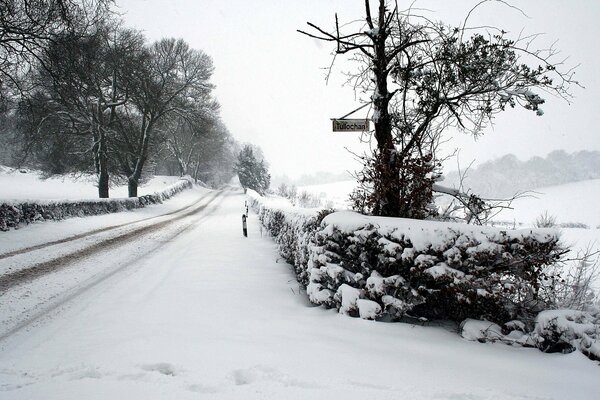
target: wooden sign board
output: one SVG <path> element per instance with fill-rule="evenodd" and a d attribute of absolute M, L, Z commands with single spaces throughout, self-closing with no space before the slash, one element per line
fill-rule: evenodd
<path fill-rule="evenodd" d="M 332 119 L 333 127 L 333 132 L 363 132 L 369 130 L 369 119 Z"/>

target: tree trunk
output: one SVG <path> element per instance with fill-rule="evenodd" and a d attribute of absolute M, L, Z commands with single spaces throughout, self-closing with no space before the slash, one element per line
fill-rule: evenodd
<path fill-rule="evenodd" d="M 97 104 L 95 127 L 93 128 L 94 136 L 96 139 L 96 145 L 94 158 L 96 162 L 96 171 L 98 178 L 98 190 L 99 198 L 109 198 L 109 177 L 108 168 L 107 145 L 106 133 L 103 128 L 103 117 L 101 105 Z"/>
<path fill-rule="evenodd" d="M 387 84 L 388 73 L 388 63 L 386 51 L 386 41 L 388 34 L 383 28 L 385 24 L 385 1 L 380 1 L 378 13 L 378 23 L 380 30 L 373 40 L 375 55 L 373 62 L 373 70 L 376 86 L 373 98 L 374 113 L 378 117 L 374 118 L 375 128 L 375 136 L 377 143 L 377 151 L 374 165 L 375 171 L 374 193 L 376 197 L 376 203 L 373 210 L 376 215 L 387 216 L 400 216 L 400 174 L 393 139 L 391 117 L 388 109 L 390 97 Z"/>
<path fill-rule="evenodd" d="M 147 159 L 150 136 L 154 122 L 151 114 L 147 120 L 144 118 L 141 129 L 140 147 L 137 156 L 136 164 L 134 169 L 132 175 L 128 177 L 128 197 L 137 197 L 137 191 L 139 182 L 145 162 Z"/>
<path fill-rule="evenodd" d="M 108 158 L 106 152 L 106 138 L 104 132 L 100 131 L 100 141 L 98 159 L 99 163 L 98 184 L 99 198 L 109 198 L 109 183 L 108 162 Z"/>
<path fill-rule="evenodd" d="M 133 177 L 129 177 L 128 180 L 128 197 L 137 197 L 138 187 L 138 180 Z"/>

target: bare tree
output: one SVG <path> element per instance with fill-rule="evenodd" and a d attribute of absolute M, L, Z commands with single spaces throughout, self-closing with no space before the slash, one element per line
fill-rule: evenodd
<path fill-rule="evenodd" d="M 410 9 L 400 10 L 396 2 L 379 0 L 376 9 L 372 10 L 369 0 L 365 0 L 365 18 L 357 23 L 340 25 L 336 14 L 334 31 L 328 31 L 309 22 L 312 32 L 298 31 L 308 36 L 335 44 L 335 54 L 351 54 L 358 68 L 349 78 L 354 87 L 371 95 L 367 102 L 372 103 L 372 119 L 375 125 L 374 134 L 377 146 L 372 158 L 366 158 L 362 179 L 366 192 L 361 200 L 371 212 L 379 215 L 423 218 L 430 214 L 428 209 L 439 164 L 435 152 L 446 129 L 452 127 L 474 135 L 480 134 L 495 115 L 510 107 L 521 106 L 541 116 L 544 101 L 534 90 L 539 89 L 565 98 L 569 97 L 568 86 L 574 82 L 571 69 L 561 73 L 562 62 L 555 60 L 556 49 L 533 49 L 533 37 L 519 37 L 513 40 L 507 38 L 507 33 L 495 27 L 472 29 L 467 26 L 469 14 L 462 26 L 454 28 L 432 20 Z M 350 31 L 341 33 L 340 26 Z"/>
<path fill-rule="evenodd" d="M 53 39 L 57 35 L 85 33 L 88 28 L 96 25 L 105 19 L 110 12 L 111 0 L 1 0 L 0 5 L 0 92 L 5 95 L 8 86 L 17 91 L 22 89 L 20 79 L 21 75 L 27 71 L 27 67 L 35 63 L 41 63 L 45 65 L 40 57 L 40 53 Z"/>
<path fill-rule="evenodd" d="M 201 148 L 207 145 L 212 140 L 214 140 L 214 136 L 224 134 L 216 127 L 220 122 L 218 119 L 219 104 L 214 100 L 210 100 L 203 104 L 204 108 L 199 107 L 196 113 L 189 112 L 186 116 L 181 116 L 176 114 L 166 119 L 165 127 L 161 129 L 164 140 L 165 147 L 170 157 L 176 161 L 179 171 L 180 176 L 186 175 L 193 175 L 197 162 L 197 155 L 201 152 Z"/>
<path fill-rule="evenodd" d="M 40 57 L 45 66 L 39 69 L 39 76 L 35 95 L 28 99 L 26 103 L 33 107 L 39 118 L 31 142 L 47 139 L 48 134 L 61 136 L 61 140 L 67 140 L 64 135 L 78 137 L 90 143 L 86 149 L 72 149 L 89 155 L 98 178 L 99 198 L 109 198 L 110 140 L 115 136 L 117 111 L 128 103 L 138 64 L 144 57 L 144 38 L 139 32 L 123 29 L 110 25 L 103 25 L 83 37 L 68 34 L 56 36 Z"/>
<path fill-rule="evenodd" d="M 131 96 L 132 102 L 120 119 L 122 140 L 125 144 L 126 152 L 120 156 L 120 163 L 123 171 L 128 178 L 129 197 L 137 197 L 137 190 L 144 167 L 150 155 L 149 148 L 161 131 L 161 125 L 168 117 L 176 116 L 187 122 L 205 111 L 205 106 L 211 102 L 211 91 L 213 86 L 209 81 L 213 71 L 212 59 L 202 51 L 191 49 L 187 43 L 180 39 L 162 39 L 151 46 L 143 66 L 137 73 L 136 89 Z"/>

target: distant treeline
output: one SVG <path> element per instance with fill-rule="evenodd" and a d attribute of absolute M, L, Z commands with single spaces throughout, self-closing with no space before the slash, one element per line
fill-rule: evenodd
<path fill-rule="evenodd" d="M 462 184 L 465 190 L 470 189 L 474 193 L 484 197 L 504 197 L 511 196 L 517 192 L 532 190 L 543 187 L 557 185 L 591 179 L 600 179 L 600 151 L 582 151 L 569 154 L 562 150 L 551 152 L 546 158 L 534 157 L 526 161 L 521 161 L 512 153 L 495 160 L 484 163 L 475 168 L 460 172 L 465 175 Z M 459 172 L 453 171 L 446 175 L 443 184 L 447 186 L 459 187 L 461 179 Z"/>

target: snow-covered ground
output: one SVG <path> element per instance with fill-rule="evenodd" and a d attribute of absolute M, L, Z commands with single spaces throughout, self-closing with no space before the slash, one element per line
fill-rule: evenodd
<path fill-rule="evenodd" d="M 356 186 L 356 180 L 346 180 L 348 181 L 343 181 L 325 184 L 302 186 L 298 187 L 298 193 L 305 191 L 318 197 L 322 202 L 325 205 L 330 202 L 333 207 L 337 209 L 350 209 L 350 204 L 348 199 L 350 194 Z"/>
<path fill-rule="evenodd" d="M 249 238 L 242 237 L 241 218 L 245 198 L 239 191 L 214 194 L 192 190 L 179 196 L 195 195 L 203 205 L 212 196 L 221 196 L 208 207 L 180 219 L 172 230 L 160 230 L 62 269 L 59 274 L 45 275 L 0 294 L 0 303 L 15 290 L 25 298 L 37 295 L 23 290 L 23 286 L 43 290 L 91 268 L 110 270 L 99 279 L 88 278 L 64 295 L 46 302 L 58 304 L 43 316 L 0 339 L 0 399 L 163 399 L 167 398 L 258 399 L 594 399 L 598 389 L 598 366 L 579 353 L 547 355 L 536 350 L 466 341 L 445 328 L 382 323 L 344 317 L 335 311 L 309 306 L 289 266 L 279 259 L 272 239 L 262 236 L 255 214 L 249 217 Z M 69 235 L 75 232 L 62 221 L 35 225 L 5 235 L 20 234 L 23 241 L 34 236 Z M 145 208 L 132 213 L 149 212 Z M 169 207 L 170 201 L 158 207 Z M 61 252 L 51 248 L 46 252 Z"/>
<path fill-rule="evenodd" d="M 79 176 L 69 175 L 44 179 L 39 171 L 25 169 L 21 170 L 0 166 L 0 200 L 52 199 L 93 199 L 98 197 L 98 190 L 93 176 Z M 155 176 L 146 183 L 139 187 L 138 194 L 143 195 L 150 194 L 159 191 L 176 182 L 180 177 L 166 176 Z M 127 197 L 127 185 L 111 187 L 110 192 L 110 198 Z"/>
<path fill-rule="evenodd" d="M 531 227 L 539 216 L 544 213 L 556 217 L 557 224 L 580 223 L 587 225 L 590 229 L 580 228 L 561 228 L 562 236 L 565 242 L 580 250 L 589 247 L 600 249 L 600 211 L 597 205 L 600 198 L 600 179 L 584 181 L 537 189 L 532 195 L 518 199 L 511 204 L 512 209 L 506 209 L 494 217 L 494 221 L 502 221 L 520 227 Z M 338 183 L 298 187 L 299 192 L 304 190 L 320 197 L 323 203 L 332 202 L 337 209 L 349 209 L 347 198 L 357 183 L 353 181 L 343 181 Z"/>
<path fill-rule="evenodd" d="M 546 212 L 550 215 L 556 216 L 558 224 L 571 223 L 584 223 L 593 229 L 600 228 L 600 210 L 597 205 L 600 198 L 600 179 L 590 180 L 537 189 L 529 196 L 518 199 L 512 203 L 513 209 L 504 210 L 495 218 L 498 220 L 515 221 L 530 225 L 534 223 L 537 217 Z"/>
<path fill-rule="evenodd" d="M 506 209 L 496 216 L 494 220 L 520 223 L 530 227 L 539 215 L 545 212 L 557 218 L 557 223 L 583 223 L 592 228 L 600 228 L 600 212 L 596 206 L 600 195 L 600 179 L 590 180 L 537 189 L 529 195 L 512 202 L 513 209 Z M 326 184 L 297 187 L 299 192 L 306 191 L 319 197 L 324 202 L 331 201 L 339 209 L 348 208 L 348 197 L 357 184 L 351 180 Z"/>

